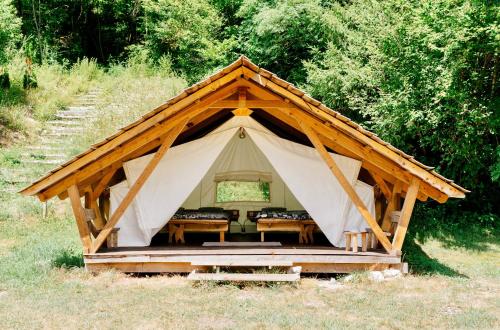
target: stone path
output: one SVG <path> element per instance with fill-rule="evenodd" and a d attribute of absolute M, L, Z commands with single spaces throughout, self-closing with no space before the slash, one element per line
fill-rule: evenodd
<path fill-rule="evenodd" d="M 82 133 L 85 121 L 95 118 L 99 101 L 99 96 L 101 92 L 99 89 L 93 89 L 82 95 L 77 96 L 73 104 L 57 112 L 54 120 L 46 122 L 45 128 L 40 133 L 40 137 L 37 143 L 23 147 L 20 151 L 20 158 L 13 160 L 14 166 L 7 168 L 0 168 L 0 179 L 5 183 L 1 190 L 8 193 L 14 193 L 54 167 L 67 161 L 70 157 L 68 146 L 68 141 Z"/>

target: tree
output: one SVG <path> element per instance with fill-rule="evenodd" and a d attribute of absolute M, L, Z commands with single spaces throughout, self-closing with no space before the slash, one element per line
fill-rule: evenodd
<path fill-rule="evenodd" d="M 144 40 L 144 45 L 156 59 L 166 56 L 172 61 L 175 68 L 186 75 L 191 82 L 198 80 L 212 68 L 223 62 L 231 45 L 231 40 L 220 41 L 217 36 L 221 30 L 223 19 L 219 12 L 206 0 L 185 1 L 179 0 L 144 0 L 142 4 L 144 12 L 140 27 Z"/>
<path fill-rule="evenodd" d="M 307 64 L 309 90 L 333 107 L 350 116 L 355 117 L 382 137 L 426 163 L 436 166 L 439 172 L 456 180 L 473 191 L 466 200 L 448 204 L 446 217 L 451 220 L 454 215 L 462 218 L 465 210 L 499 216 L 500 190 L 498 183 L 493 182 L 489 171 L 494 169 L 500 124 L 499 109 L 498 69 L 500 60 L 498 47 L 499 15 L 498 5 L 486 2 L 437 0 L 416 2 L 394 0 L 381 2 L 356 0 L 347 6 L 333 5 L 334 27 L 341 37 L 328 45 L 328 50 Z"/>
<path fill-rule="evenodd" d="M 21 33 L 20 28 L 21 22 L 19 18 L 17 17 L 15 9 L 10 0 L 0 0 L 0 65 L 4 64 L 8 61 L 9 57 L 17 44 L 21 38 Z"/>
<path fill-rule="evenodd" d="M 301 83 L 305 81 L 306 73 L 302 62 L 312 57 L 313 53 L 325 51 L 329 40 L 336 37 L 332 34 L 332 28 L 330 24 L 329 10 L 319 0 L 307 1 L 303 0 L 285 1 L 264 1 L 246 0 L 242 4 L 237 14 L 242 20 L 239 36 L 241 47 L 238 51 L 249 56 L 252 60 L 274 72 L 281 77 L 296 83 Z"/>

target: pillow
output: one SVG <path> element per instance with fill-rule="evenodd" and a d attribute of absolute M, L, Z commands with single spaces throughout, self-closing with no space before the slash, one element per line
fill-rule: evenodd
<path fill-rule="evenodd" d="M 277 212 L 285 212 L 287 209 L 283 207 L 265 207 L 267 208 L 262 208 L 262 212 L 268 213 L 272 213 L 272 212 L 276 213 Z"/>
<path fill-rule="evenodd" d="M 224 209 L 219 207 L 200 207 L 198 210 L 198 211 L 203 212 L 224 212 Z"/>

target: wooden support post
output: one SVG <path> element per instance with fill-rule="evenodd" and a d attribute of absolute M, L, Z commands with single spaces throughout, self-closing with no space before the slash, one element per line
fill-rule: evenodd
<path fill-rule="evenodd" d="M 86 217 L 85 212 L 81 204 L 80 196 L 78 188 L 76 185 L 73 185 L 68 188 L 68 196 L 70 197 L 70 201 L 77 225 L 79 233 L 83 246 L 84 253 L 88 253 L 90 251 L 92 244 L 89 228 L 86 221 Z"/>
<path fill-rule="evenodd" d="M 171 130 L 164 140 L 162 144 L 151 160 L 146 166 L 118 207 L 112 215 L 107 223 L 96 239 L 92 248 L 91 252 L 96 253 L 119 220 L 144 184 L 177 137 L 190 119 L 190 116 L 183 121 Z"/>
<path fill-rule="evenodd" d="M 390 200 L 388 200 L 388 204 L 386 208 L 382 222 L 382 230 L 388 232 L 391 228 L 391 213 L 396 210 L 399 210 L 400 199 L 401 187 L 401 183 L 402 182 L 398 181 L 394 184 Z"/>
<path fill-rule="evenodd" d="M 401 251 L 401 250 L 407 230 L 407 229 L 411 216 L 419 189 L 420 185 L 420 181 L 414 178 L 411 183 L 407 192 L 401 212 L 400 220 L 396 229 L 392 245 L 394 250 Z"/>
<path fill-rule="evenodd" d="M 377 222 L 368 210 L 361 199 L 328 152 L 315 131 L 308 125 L 297 118 L 296 119 L 303 131 L 312 143 L 331 171 L 350 198 L 356 207 L 373 231 L 375 235 L 381 243 L 388 253 L 392 253 L 392 245 L 381 229 Z"/>

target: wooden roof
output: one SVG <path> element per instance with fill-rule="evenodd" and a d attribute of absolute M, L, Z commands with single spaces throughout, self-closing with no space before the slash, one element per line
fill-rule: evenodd
<path fill-rule="evenodd" d="M 221 108 L 231 108 L 231 101 L 240 88 L 245 88 L 251 96 L 254 108 L 258 108 L 274 118 L 293 128 L 300 130 L 295 115 L 310 122 L 321 137 L 323 144 L 336 152 L 361 160 L 364 167 L 382 184 L 392 184 L 397 180 L 402 182 L 403 194 L 412 178 L 421 180 L 419 199 L 426 200 L 428 196 L 442 203 L 449 198 L 463 198 L 468 191 L 439 174 L 430 167 L 419 162 L 409 155 L 391 145 L 341 114 L 309 96 L 304 92 L 270 72 L 255 65 L 247 58 L 243 56 L 233 63 L 204 80 L 188 88 L 136 121 L 120 129 L 114 134 L 93 145 L 89 149 L 56 168 L 21 191 L 22 195 L 36 195 L 42 202 L 57 195 L 65 199 L 65 191 L 75 183 L 82 189 L 91 184 L 95 184 L 123 162 L 140 156 L 158 147 L 165 132 L 185 118 L 190 118 L 186 130 L 201 124 L 220 112 Z"/>

